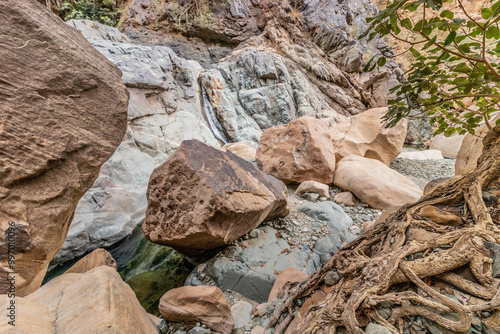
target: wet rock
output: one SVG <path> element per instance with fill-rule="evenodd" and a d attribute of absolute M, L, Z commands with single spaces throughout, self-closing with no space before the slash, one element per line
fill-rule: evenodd
<path fill-rule="evenodd" d="M 8 228 L 14 229 L 19 236 L 23 235 L 23 243 L 17 245 L 16 257 L 17 285 L 17 296 L 25 296 L 40 287 L 50 261 L 63 244 L 77 204 L 80 199 L 96 180 L 102 164 L 109 159 L 122 139 L 126 126 L 128 95 L 117 67 L 91 46 L 80 33 L 68 25 L 36 1 L 9 1 L 0 2 L 0 34 L 4 47 L 0 51 L 2 69 L 0 77 L 4 99 L 1 110 L 0 149 L 2 156 L 0 160 L 0 235 L 4 235 Z M 9 268 L 5 251 L 0 258 L 0 269 Z M 6 276 L 0 275 L 0 293 L 6 293 Z M 0 248 L 8 247 L 3 239 Z"/>
<path fill-rule="evenodd" d="M 264 132 L 259 143 L 256 161 L 260 168 L 286 183 L 299 183 L 311 180 L 327 184 L 331 183 L 333 179 L 333 173 L 335 169 L 335 160 L 327 126 L 322 120 L 315 119 L 306 115 L 285 125 L 273 127 Z"/>
<path fill-rule="evenodd" d="M 180 322 L 195 323 L 199 321 L 214 330 L 226 334 L 231 333 L 234 327 L 234 322 L 232 317 L 230 308 L 221 290 L 217 287 L 203 286 L 185 286 L 168 291 L 161 299 L 159 308 L 162 315 L 165 320 L 175 322 Z"/>
<path fill-rule="evenodd" d="M 350 156 L 341 160 L 337 165 L 334 183 L 338 186 L 347 191 L 351 191 L 361 200 L 374 208 L 383 209 L 397 208 L 405 204 L 416 202 L 423 194 L 421 189 L 414 183 L 406 177 L 391 169 L 379 161 L 356 156 Z"/>
<path fill-rule="evenodd" d="M 155 169 L 151 177 L 148 190 L 148 208 L 145 222 L 142 227 L 145 236 L 154 243 L 170 246 L 184 254 L 196 254 L 228 244 L 258 226 L 264 219 L 285 216 L 289 213 L 286 198 L 286 189 L 283 183 L 271 176 L 259 170 L 252 164 L 229 152 L 225 152 L 206 145 L 196 140 L 183 142 L 176 152 L 159 167 Z"/>

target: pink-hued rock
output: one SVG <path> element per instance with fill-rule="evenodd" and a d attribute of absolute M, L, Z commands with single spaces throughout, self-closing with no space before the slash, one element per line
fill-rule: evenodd
<path fill-rule="evenodd" d="M 335 166 L 335 157 L 330 137 L 329 130 L 324 121 L 308 116 L 303 116 L 285 125 L 277 126 L 269 128 L 262 134 L 257 151 L 256 162 L 260 168 L 287 184 L 292 183 L 301 183 L 305 181 L 311 180 L 327 184 L 332 183 Z"/>
<path fill-rule="evenodd" d="M 365 158 L 357 156 L 348 156 L 340 161 L 337 165 L 335 176 L 334 184 L 347 191 L 351 191 L 359 199 L 374 208 L 381 209 L 381 210 L 398 208 L 404 204 L 416 202 L 423 194 L 422 190 L 414 183 L 406 177 L 391 169 L 378 160 Z"/>
<path fill-rule="evenodd" d="M 148 204 L 145 223 L 141 226 L 145 236 L 152 242 L 172 247 L 184 254 L 198 254 L 208 249 L 213 249 L 228 244 L 255 228 L 264 220 L 288 215 L 286 188 L 283 182 L 260 170 L 255 166 L 232 153 L 209 146 L 197 140 L 188 140 L 183 142 L 173 155 L 152 172 L 147 192 Z"/>
<path fill-rule="evenodd" d="M 184 286 L 182 287 L 170 290 L 160 299 L 159 308 L 161 314 L 166 321 L 194 323 L 201 322 L 215 331 L 221 332 L 223 334 L 227 334 L 231 333 L 234 327 L 234 322 L 229 305 L 223 293 L 218 287 L 206 286 Z"/>
<path fill-rule="evenodd" d="M 241 141 L 239 142 L 226 144 L 223 148 L 224 148 L 239 156 L 240 157 L 245 160 L 255 160 L 256 158 L 256 153 L 257 149 L 250 142 L 246 141 Z"/>
<path fill-rule="evenodd" d="M 292 267 L 288 267 L 282 272 L 278 276 L 272 288 L 268 298 L 268 303 L 275 299 L 279 298 L 279 294 L 287 283 L 297 283 L 308 277 L 308 275 L 302 272 L 297 269 Z"/>
<path fill-rule="evenodd" d="M 320 196 L 321 197 L 330 198 L 329 190 L 329 186 L 325 184 L 314 181 L 308 180 L 310 181 L 305 181 L 301 183 L 295 192 L 295 195 L 300 196 L 306 192 L 319 194 Z"/>
<path fill-rule="evenodd" d="M 378 108 L 370 109 L 358 115 L 349 118 L 331 127 L 330 130 L 335 154 L 337 162 L 346 156 L 355 155 L 378 160 L 388 165 L 400 154 L 403 146 L 407 131 L 407 120 L 403 119 L 395 127 L 389 128 L 385 127 L 386 123 L 381 120 L 382 116 L 387 112 L 387 108 Z"/>
<path fill-rule="evenodd" d="M 458 135 L 454 135 L 450 137 L 446 137 L 442 134 L 436 136 L 431 138 L 432 141 L 430 147 L 431 149 L 440 150 L 443 156 L 447 158 L 457 158 L 458 153 L 464 139 L 464 136 Z"/>
<path fill-rule="evenodd" d="M 345 205 L 346 206 L 354 206 L 356 205 L 356 201 L 354 196 L 351 192 L 347 191 L 348 192 L 342 192 L 335 195 L 334 200 L 336 203 Z"/>

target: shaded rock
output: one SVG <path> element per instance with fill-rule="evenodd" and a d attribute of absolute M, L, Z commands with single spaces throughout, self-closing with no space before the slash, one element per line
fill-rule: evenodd
<path fill-rule="evenodd" d="M 362 232 L 365 233 L 371 229 L 376 225 L 376 222 L 374 221 L 368 221 L 364 223 L 363 222 L 362 228 Z"/>
<path fill-rule="evenodd" d="M 358 198 L 372 207 L 383 210 L 393 208 L 397 208 L 405 204 L 416 202 L 422 195 L 422 190 L 414 183 L 406 177 L 391 169 L 379 161 L 356 156 L 350 156 L 341 160 L 337 165 L 337 169 L 335 175 L 334 184 L 345 190 L 353 192 Z"/>
<path fill-rule="evenodd" d="M 2 64 L 0 78 L 4 99 L 0 113 L 2 124 L 0 131 L 0 150 L 2 154 L 0 161 L 0 234 L 4 235 L 9 223 L 16 223 L 15 233 L 23 238 L 16 246 L 17 296 L 25 296 L 40 286 L 50 261 L 63 244 L 78 201 L 92 185 L 97 177 L 102 164 L 109 159 L 122 139 L 126 126 L 126 115 L 128 95 L 117 68 L 87 42 L 83 36 L 35 1 L 1 1 L 0 6 L 0 29 L 1 43 L 7 47 L 0 49 Z M 6 251 L 1 251 L 0 268 L 8 268 Z M 0 293 L 5 293 L 6 276 L 0 275 Z M 1 240 L 0 248 L 7 250 L 6 240 Z"/>
<path fill-rule="evenodd" d="M 342 192 L 335 195 L 334 200 L 336 203 L 345 205 L 346 206 L 354 206 L 356 205 L 356 201 L 354 195 L 350 192 Z"/>
<path fill-rule="evenodd" d="M 299 186 L 295 192 L 295 195 L 300 196 L 306 192 L 315 193 L 322 197 L 330 198 L 329 191 L 329 186 L 315 181 L 303 181 Z"/>
<path fill-rule="evenodd" d="M 231 313 L 234 320 L 235 326 L 235 328 L 242 328 L 247 324 L 250 322 L 253 309 L 253 307 L 250 303 L 243 301 L 238 301 L 236 304 L 231 307 Z"/>
<path fill-rule="evenodd" d="M 198 73 L 202 68 L 198 63 L 178 57 L 170 48 L 162 46 L 148 46 L 114 42 L 118 38 L 115 30 L 109 31 L 108 27 L 92 21 L 92 25 L 81 31 L 89 39 L 99 35 L 106 39 L 94 41 L 92 45 L 120 68 L 122 76 L 130 94 L 127 133 L 113 155 L 102 167 L 98 178 L 78 204 L 73 221 L 63 248 L 58 252 L 52 264 L 64 262 L 83 255 L 97 248 L 110 246 L 131 234 L 133 229 L 144 220 L 147 203 L 146 194 L 149 178 L 153 170 L 167 159 L 180 145 L 183 140 L 197 139 L 213 146 L 219 146 L 218 142 L 212 134 L 202 113 L 199 90 L 197 82 Z M 95 28 L 97 32 L 92 33 L 91 28 Z"/>
<path fill-rule="evenodd" d="M 446 137 L 442 134 L 431 138 L 432 142 L 429 148 L 433 149 L 440 150 L 445 158 L 457 158 L 458 153 L 465 137 L 460 135 L 454 135 L 450 137 Z"/>
<path fill-rule="evenodd" d="M 221 290 L 217 287 L 205 286 L 185 286 L 168 291 L 161 299 L 159 306 L 160 312 L 166 321 L 194 323 L 201 322 L 214 330 L 224 334 L 231 333 L 234 327 L 234 322 L 232 317 L 230 308 Z"/>
<path fill-rule="evenodd" d="M 453 180 L 459 179 L 456 177 L 445 177 L 443 178 L 438 178 L 431 181 L 426 184 L 423 191 L 425 195 L 429 194 L 430 193 L 435 190 L 435 189 L 441 185 L 445 184 Z"/>
<path fill-rule="evenodd" d="M 67 333 L 102 333 L 106 332 L 123 333 L 143 333 L 151 334 L 157 332 L 157 328 L 146 312 L 138 302 L 132 289 L 122 281 L 116 270 L 107 266 L 101 266 L 81 274 L 71 273 L 62 275 L 49 282 L 33 293 L 24 298 L 28 301 L 48 306 L 50 311 L 57 315 L 54 324 L 54 332 Z"/>
<path fill-rule="evenodd" d="M 92 269 L 103 265 L 108 266 L 116 270 L 117 266 L 115 261 L 110 253 L 104 249 L 100 248 L 95 250 L 81 259 L 70 268 L 64 273 L 84 273 Z"/>
<path fill-rule="evenodd" d="M 434 160 L 443 159 L 443 156 L 440 150 L 425 150 L 423 151 L 409 151 L 401 152 L 398 157 L 399 158 L 409 159 L 414 160 Z"/>
<path fill-rule="evenodd" d="M 247 141 L 240 141 L 242 142 L 231 143 L 224 145 L 224 148 L 228 150 L 245 160 L 251 160 L 255 161 L 256 157 L 256 147 L 249 142 Z"/>
<path fill-rule="evenodd" d="M 260 168 L 286 183 L 299 183 L 311 180 L 327 184 L 331 183 L 333 179 L 333 173 L 335 169 L 335 158 L 330 140 L 327 125 L 322 121 L 308 116 L 304 116 L 285 125 L 273 127 L 264 132 L 259 143 L 256 161 Z"/>
<path fill-rule="evenodd" d="M 491 256 L 493 260 L 492 269 L 493 271 L 492 276 L 495 278 L 500 278 L 500 244 L 486 241 L 485 242 L 491 253 Z"/>
<path fill-rule="evenodd" d="M 308 277 L 308 275 L 292 267 L 288 267 L 279 274 L 268 297 L 268 303 L 275 299 L 280 297 L 280 292 L 283 292 L 284 285 L 291 283 L 291 284 L 300 282 Z"/>
<path fill-rule="evenodd" d="M 148 191 L 148 208 L 145 222 L 142 227 L 145 236 L 154 243 L 170 246 L 182 253 L 195 254 L 230 243 L 258 226 L 264 219 L 285 216 L 289 213 L 286 198 L 286 189 L 282 182 L 260 171 L 252 164 L 229 152 L 225 152 L 206 145 L 196 140 L 183 142 L 176 152 L 159 167 L 155 169 L 151 176 Z"/>
<path fill-rule="evenodd" d="M 406 233 L 407 240 L 414 240 L 419 242 L 422 243 L 430 241 L 440 236 L 441 236 L 441 234 L 427 231 L 427 230 L 422 229 L 418 228 L 409 228 Z"/>
<path fill-rule="evenodd" d="M 382 122 L 382 116 L 387 112 L 388 108 L 377 108 L 370 109 L 358 115 L 351 117 L 340 123 L 332 126 L 330 129 L 335 155 L 338 162 L 346 156 L 355 155 L 378 160 L 388 165 L 400 154 L 405 140 L 407 123 L 406 119 L 391 128 L 385 128 L 387 122 Z"/>

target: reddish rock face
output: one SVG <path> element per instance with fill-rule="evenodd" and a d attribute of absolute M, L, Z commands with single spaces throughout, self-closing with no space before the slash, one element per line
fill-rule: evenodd
<path fill-rule="evenodd" d="M 264 170 L 287 184 L 292 183 L 299 183 L 310 180 L 326 184 L 332 183 L 335 166 L 335 158 L 328 128 L 324 121 L 308 116 L 304 116 L 293 121 L 285 125 L 272 127 L 268 129 L 262 134 L 257 151 L 256 163 Z"/>
<path fill-rule="evenodd" d="M 177 151 L 152 173 L 147 191 L 148 205 L 145 222 L 142 227 L 145 236 L 153 242 L 170 246 L 185 254 L 199 254 L 205 250 L 219 247 L 235 240 L 256 227 L 264 220 L 288 215 L 288 209 L 285 185 L 280 181 L 261 171 L 252 164 L 231 153 L 207 145 L 197 140 L 183 141 Z"/>
<path fill-rule="evenodd" d="M 121 79 L 121 71 L 95 49 L 78 31 L 66 24 L 36 1 L 5 0 L 0 2 L 0 57 L 1 61 L 0 80 L 0 214 L 0 293 L 6 293 L 6 272 L 10 270 L 7 257 L 8 239 L 3 237 L 10 233 L 16 235 L 15 250 L 15 263 L 17 295 L 22 296 L 34 291 L 40 286 L 50 261 L 64 243 L 78 201 L 92 185 L 97 177 L 101 166 L 110 157 L 123 138 L 126 128 L 128 93 Z"/>
<path fill-rule="evenodd" d="M 200 322 L 206 325 L 215 331 L 221 332 L 223 334 L 227 334 L 231 333 L 234 327 L 234 322 L 229 305 L 223 293 L 218 287 L 206 286 L 185 286 L 168 291 L 160 300 L 159 310 L 163 317 L 166 321 L 191 323 Z"/>

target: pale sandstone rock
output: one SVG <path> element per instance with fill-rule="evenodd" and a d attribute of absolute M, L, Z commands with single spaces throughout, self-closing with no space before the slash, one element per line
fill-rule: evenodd
<path fill-rule="evenodd" d="M 375 208 L 383 210 L 387 209 L 396 208 L 408 203 L 414 203 L 422 196 L 423 192 L 418 186 L 406 177 L 391 169 L 377 160 L 365 158 L 357 156 L 350 156 L 341 160 L 337 165 L 335 176 L 334 184 L 347 191 L 353 192 L 357 198 Z"/>
<path fill-rule="evenodd" d="M 292 267 L 288 267 L 282 272 L 278 276 L 268 297 L 268 303 L 275 299 L 279 298 L 279 294 L 287 283 L 298 283 L 309 276 L 307 274 L 302 272 L 297 269 Z"/>
<path fill-rule="evenodd" d="M 348 206 L 354 206 L 356 205 L 356 201 L 354 196 L 351 192 L 347 191 L 348 192 L 342 192 L 335 195 L 334 200 L 336 203 L 341 204 Z"/>
<path fill-rule="evenodd" d="M 54 311 L 49 308 L 49 306 L 20 297 L 15 297 L 15 310 L 11 317 L 9 317 L 10 313 L 9 307 L 13 308 L 11 303 L 14 299 L 5 294 L 6 295 L 0 295 L 0 306 L 2 310 L 2 318 L 0 321 L 0 333 L 33 334 L 51 334 L 55 333 L 55 326 L 56 316 Z M 11 322 L 15 325 L 15 327 L 8 323 Z"/>
<path fill-rule="evenodd" d="M 409 159 L 414 160 L 436 160 L 443 159 L 443 156 L 440 150 L 425 150 L 423 151 L 409 151 L 401 152 L 398 157 L 399 158 Z"/>
<path fill-rule="evenodd" d="M 257 151 L 257 156 L 256 161 L 260 168 L 286 183 L 299 183 L 310 180 L 328 184 L 332 183 L 335 166 L 335 159 L 328 129 L 324 121 L 308 116 L 304 116 L 284 125 L 270 128 L 263 133 Z"/>
<path fill-rule="evenodd" d="M 25 296 L 40 287 L 50 261 L 63 244 L 79 200 L 92 185 L 98 176 L 101 165 L 110 158 L 125 134 L 128 99 L 127 90 L 121 79 L 121 71 L 95 49 L 79 32 L 65 23 L 37 1 L 0 1 L 0 43 L 6 47 L 0 48 L 2 93 L 4 97 L 0 111 L 0 153 L 0 235 L 4 236 L 10 222 L 15 222 L 16 246 L 17 296 Z M 5 293 L 7 286 L 7 244 L 2 240 L 0 244 L 0 293 Z"/>
<path fill-rule="evenodd" d="M 442 134 L 436 136 L 431 138 L 432 142 L 431 143 L 430 148 L 440 150 L 445 158 L 457 158 L 458 153 L 464 139 L 464 136 L 458 135 L 454 135 L 450 137 L 446 137 Z"/>
<path fill-rule="evenodd" d="M 314 181 L 308 180 L 310 181 L 305 181 L 301 183 L 295 192 L 295 195 L 300 196 L 305 193 L 307 192 L 319 194 L 320 197 L 330 198 L 329 190 L 329 186 L 325 184 Z"/>
<path fill-rule="evenodd" d="M 231 307 L 231 313 L 235 324 L 235 328 L 242 328 L 247 324 L 250 322 L 253 309 L 253 308 L 252 304 L 242 300 L 241 300 Z"/>
<path fill-rule="evenodd" d="M 157 333 L 157 328 L 137 299 L 131 288 L 123 282 L 116 270 L 107 266 L 100 266 L 82 274 L 71 273 L 62 275 L 50 281 L 35 292 L 25 297 L 25 300 L 47 306 L 52 313 L 57 315 L 53 324 L 55 329 L 52 333 L 70 333 L 74 334 L 99 333 L 123 333 L 152 334 Z"/>
<path fill-rule="evenodd" d="M 64 273 L 84 273 L 92 269 L 103 265 L 108 266 L 112 268 L 117 269 L 117 265 L 111 254 L 107 251 L 101 248 L 95 250 L 81 259 L 77 262 L 69 269 Z"/>
<path fill-rule="evenodd" d="M 366 111 L 360 114 L 349 118 L 338 124 L 334 125 L 330 128 L 334 150 L 337 161 L 347 156 L 354 155 L 378 160 L 388 165 L 400 154 L 406 137 L 407 120 L 405 119 L 398 123 L 395 127 L 389 128 L 385 127 L 386 123 L 381 120 L 382 116 L 387 112 L 387 108 L 374 108 Z"/>
<path fill-rule="evenodd" d="M 234 322 L 229 305 L 223 293 L 218 287 L 206 286 L 185 286 L 168 291 L 160 300 L 159 309 L 165 321 L 194 323 L 200 322 L 214 330 L 226 334 L 231 333 L 234 327 Z"/>
<path fill-rule="evenodd" d="M 265 219 L 286 216 L 289 212 L 286 197 L 286 188 L 282 182 L 261 171 L 251 163 L 244 160 L 232 153 L 214 148 L 196 140 L 184 141 L 174 154 L 155 170 L 151 176 L 148 189 L 148 208 L 146 214 L 146 220 L 142 226 L 144 234 L 152 242 L 173 247 L 180 252 L 188 254 L 196 254 L 208 249 L 217 248 L 233 241 L 255 228 Z"/>
<path fill-rule="evenodd" d="M 257 150 L 255 146 L 253 145 L 248 141 L 240 141 L 242 142 L 231 143 L 224 145 L 224 148 L 239 156 L 240 157 L 245 160 L 255 160 L 256 156 L 256 152 Z"/>
<path fill-rule="evenodd" d="M 365 233 L 375 226 L 376 224 L 376 222 L 374 221 L 368 221 L 364 223 L 363 222 L 362 228 L 362 232 Z"/>

